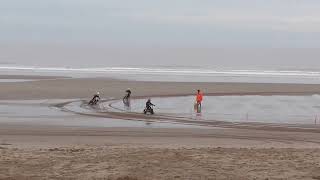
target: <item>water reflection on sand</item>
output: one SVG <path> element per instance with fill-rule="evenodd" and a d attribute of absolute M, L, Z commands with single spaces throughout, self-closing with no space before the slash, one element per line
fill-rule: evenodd
<path fill-rule="evenodd" d="M 194 98 L 193 96 L 158 98 L 152 98 L 153 103 L 157 105 L 155 109 L 157 113 L 170 115 L 180 117 L 192 118 L 206 120 L 218 120 L 238 122 L 252 122 L 275 123 L 302 124 L 313 124 L 318 122 L 320 124 L 320 95 L 298 96 L 291 96 L 277 95 L 269 96 L 248 95 L 244 96 L 206 96 L 203 105 L 203 109 L 201 115 L 195 113 L 193 108 Z M 131 110 L 138 113 L 142 111 L 146 100 L 144 99 L 136 99 L 132 101 Z M 123 106 L 121 102 L 115 102 L 111 105 L 116 108 L 121 109 Z"/>

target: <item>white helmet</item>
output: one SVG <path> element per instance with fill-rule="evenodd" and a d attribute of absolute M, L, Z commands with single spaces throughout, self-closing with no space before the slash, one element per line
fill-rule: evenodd
<path fill-rule="evenodd" d="M 99 91 L 98 93 L 97 91 L 96 95 L 100 95 Z"/>

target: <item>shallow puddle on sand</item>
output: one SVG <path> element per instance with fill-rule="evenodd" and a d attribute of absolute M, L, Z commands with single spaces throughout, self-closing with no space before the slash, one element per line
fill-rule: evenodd
<path fill-rule="evenodd" d="M 100 117 L 95 117 L 83 115 L 79 115 L 78 113 L 91 114 L 97 113 L 97 110 L 88 108 L 80 107 L 83 102 L 78 100 L 66 105 L 65 108 L 74 112 L 66 112 L 59 108 L 51 105 L 67 101 L 65 100 L 41 100 L 31 101 L 27 100 L 25 101 L 0 101 L 0 123 L 10 123 L 17 124 L 21 123 L 33 125 L 47 125 L 68 126 L 91 127 L 131 127 L 154 128 L 206 128 L 206 127 L 172 123 L 149 122 L 143 121 L 134 121 L 130 120 L 116 119 Z"/>
<path fill-rule="evenodd" d="M 316 123 L 320 123 L 320 95 L 300 96 L 259 96 L 247 95 L 245 96 L 206 96 L 204 99 L 202 113 L 195 113 L 193 108 L 194 100 L 194 96 L 170 97 L 152 98 L 152 102 L 156 104 L 154 116 L 150 115 L 146 116 L 142 114 L 146 99 L 135 99 L 131 101 L 131 106 L 130 110 L 126 109 L 121 100 L 106 101 L 95 107 L 88 106 L 82 100 L 48 100 L 26 101 L 0 101 L 0 122 L 5 123 L 22 123 L 52 125 L 71 126 L 100 127 L 136 127 L 159 128 L 210 128 L 198 125 L 196 121 L 192 122 L 193 125 L 188 124 L 188 121 L 179 121 L 174 119 L 184 120 L 185 119 L 189 120 L 210 121 L 249 122 L 291 124 L 300 124 L 311 125 Z M 126 113 L 126 117 L 117 119 L 111 118 L 107 115 L 107 111 L 113 111 L 119 113 Z M 129 120 L 131 115 L 138 115 L 133 120 Z M 53 106 L 60 103 L 64 104 L 61 107 Z M 148 120 L 149 117 L 153 117 L 153 119 Z M 165 120 L 159 120 L 164 117 Z"/>
<path fill-rule="evenodd" d="M 183 117 L 204 120 L 216 120 L 238 122 L 251 122 L 274 123 L 297 124 L 311 124 L 320 123 L 320 95 L 300 96 L 288 96 L 278 95 L 268 96 L 247 95 L 243 96 L 209 96 L 205 97 L 202 106 L 202 113 L 200 114 L 194 112 L 194 104 L 195 98 L 191 96 L 159 98 L 152 98 L 152 102 L 157 106 L 154 109 L 157 114 L 162 114 L 179 117 Z M 131 101 L 131 112 L 141 113 L 145 105 L 146 99 L 136 99 Z M 125 110 L 122 101 L 111 103 L 111 106 L 119 110 L 120 109 Z"/>

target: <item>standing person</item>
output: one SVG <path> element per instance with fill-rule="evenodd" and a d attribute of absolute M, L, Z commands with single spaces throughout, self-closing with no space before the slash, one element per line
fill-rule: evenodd
<path fill-rule="evenodd" d="M 130 106 L 130 100 L 131 94 L 131 90 L 129 88 L 126 90 L 126 94 L 123 99 L 123 103 L 128 107 Z"/>
<path fill-rule="evenodd" d="M 196 107 L 197 113 L 198 113 L 202 112 L 201 111 L 202 106 L 203 94 L 200 90 L 197 90 L 196 98 L 196 102 L 197 108 Z"/>

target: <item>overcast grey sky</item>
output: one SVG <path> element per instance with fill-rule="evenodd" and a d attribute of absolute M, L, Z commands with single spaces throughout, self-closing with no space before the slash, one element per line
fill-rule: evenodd
<path fill-rule="evenodd" d="M 99 43 L 117 46 L 153 46 L 176 47 L 320 47 L 320 0 L 314 0 L 199 0 L 68 0 L 0 0 L 0 42 L 37 42 L 82 43 Z"/>

